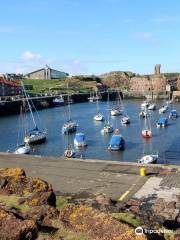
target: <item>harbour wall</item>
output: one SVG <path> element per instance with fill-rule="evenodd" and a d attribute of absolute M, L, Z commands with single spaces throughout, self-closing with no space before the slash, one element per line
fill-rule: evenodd
<path fill-rule="evenodd" d="M 3 116 L 15 114 L 19 114 L 21 106 L 22 106 L 22 100 L 24 99 L 11 99 L 7 101 L 0 101 L 0 116 Z M 53 101 L 56 97 L 60 97 L 57 95 L 53 95 L 55 96 L 46 96 L 32 97 L 31 99 L 34 105 L 37 110 L 40 110 L 48 108 L 52 108 L 56 106 Z M 75 94 L 72 94 L 70 97 L 72 101 L 72 103 L 80 103 L 87 102 L 89 97 L 90 97 L 90 93 L 79 93 Z M 115 91 L 113 91 L 109 93 L 110 100 L 115 100 L 117 96 L 117 92 Z M 101 100 L 104 101 L 108 100 L 107 99 L 107 92 L 101 92 L 100 94 L 102 98 Z M 63 95 L 62 95 L 66 105 L 67 102 L 67 95 L 65 94 Z M 122 94 L 121 92 L 121 97 L 123 97 Z"/>

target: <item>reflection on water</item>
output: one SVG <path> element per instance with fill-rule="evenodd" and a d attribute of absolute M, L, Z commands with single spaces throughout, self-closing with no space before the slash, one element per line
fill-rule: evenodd
<path fill-rule="evenodd" d="M 120 152 L 110 152 L 107 148 L 112 134 L 106 135 L 102 134 L 101 130 L 104 126 L 104 122 L 96 122 L 93 118 L 96 113 L 96 103 L 84 103 L 72 105 L 72 119 L 77 121 L 78 125 L 78 132 L 83 132 L 86 136 L 88 145 L 86 148 L 77 150 L 77 155 L 86 158 L 111 160 L 124 161 L 135 161 L 142 156 L 143 152 L 152 152 L 154 153 L 159 152 L 161 158 L 159 162 L 163 162 L 166 155 L 166 152 L 174 152 L 172 159 L 169 153 L 168 156 L 168 162 L 178 164 L 180 160 L 180 135 L 180 119 L 169 121 L 169 126 L 164 129 L 156 129 L 156 123 L 159 117 L 158 111 L 152 112 L 152 126 L 153 138 L 149 140 L 142 139 L 141 134 L 142 127 L 144 126 L 144 120 L 139 118 L 139 114 L 141 101 L 128 100 L 124 102 L 127 112 L 131 119 L 131 124 L 128 126 L 123 126 L 120 122 L 121 116 L 111 117 L 111 120 L 115 128 L 119 127 L 120 133 L 124 136 L 126 143 L 126 147 L 124 151 Z M 46 143 L 39 145 L 34 145 L 31 154 L 51 156 L 62 156 L 65 148 L 68 143 L 73 144 L 74 136 L 75 134 L 70 135 L 69 139 L 65 136 L 61 134 L 61 128 L 67 117 L 67 106 L 61 107 L 39 111 L 39 115 L 42 121 L 42 123 L 48 130 L 48 137 Z M 16 116 L 0 117 L 0 131 L 1 135 L 0 142 L 0 151 L 14 150 L 16 146 L 17 142 L 19 120 L 19 116 L 17 114 Z M 99 106 L 101 111 L 107 119 L 107 102 L 99 102 Z M 180 104 L 176 103 L 176 108 L 180 114 Z M 158 107 L 162 106 L 162 102 L 157 102 Z M 113 102 L 110 103 L 112 106 Z"/>

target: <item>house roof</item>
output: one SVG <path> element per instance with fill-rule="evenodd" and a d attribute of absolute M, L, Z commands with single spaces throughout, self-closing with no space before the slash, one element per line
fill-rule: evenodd
<path fill-rule="evenodd" d="M 48 68 L 48 69 L 57 71 L 63 73 L 67 75 L 68 75 L 70 74 L 57 70 L 53 69 L 46 65 L 47 66 L 43 68 L 38 69 L 27 74 L 26 75 L 32 74 L 40 71 L 45 70 L 46 67 Z"/>
<path fill-rule="evenodd" d="M 21 86 L 19 82 L 17 81 L 9 81 L 0 76 L 0 83 L 3 83 L 10 86 L 15 87 L 20 87 Z"/>

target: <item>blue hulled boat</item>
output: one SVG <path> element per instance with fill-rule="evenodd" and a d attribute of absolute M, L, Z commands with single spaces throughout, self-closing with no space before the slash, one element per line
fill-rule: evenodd
<path fill-rule="evenodd" d="M 109 145 L 108 149 L 114 151 L 124 150 L 125 146 L 125 141 L 122 136 L 123 135 L 118 134 L 114 134 L 111 139 Z"/>
<path fill-rule="evenodd" d="M 171 119 L 176 119 L 178 117 L 178 113 L 177 113 L 176 109 L 172 109 L 170 112 L 169 117 Z"/>
<path fill-rule="evenodd" d="M 83 147 L 87 146 L 86 138 L 84 133 L 76 133 L 74 140 L 74 145 L 77 147 Z"/>
<path fill-rule="evenodd" d="M 160 128 L 162 128 L 163 126 L 163 128 L 167 126 L 168 124 L 168 119 L 166 117 L 163 117 L 159 118 L 159 119 L 157 123 L 157 127 Z"/>

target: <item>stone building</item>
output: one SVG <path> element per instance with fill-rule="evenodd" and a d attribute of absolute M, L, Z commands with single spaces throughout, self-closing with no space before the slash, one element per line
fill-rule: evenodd
<path fill-rule="evenodd" d="M 56 70 L 53 69 L 46 65 L 45 67 L 34 71 L 30 73 L 26 74 L 26 78 L 33 79 L 40 79 L 44 80 L 57 79 L 65 78 L 69 76 L 69 74 L 67 73 Z"/>
<path fill-rule="evenodd" d="M 22 88 L 19 82 L 11 81 L 9 81 L 0 76 L 0 96 L 9 96 L 22 95 Z"/>

